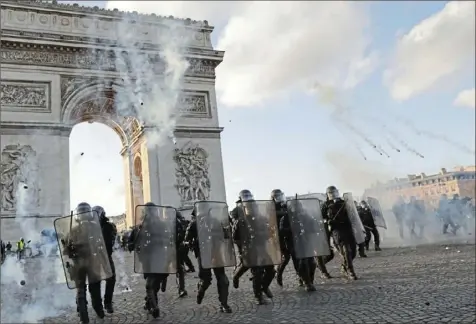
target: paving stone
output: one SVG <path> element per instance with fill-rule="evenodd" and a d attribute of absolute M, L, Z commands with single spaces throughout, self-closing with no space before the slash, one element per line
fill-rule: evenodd
<path fill-rule="evenodd" d="M 475 293 L 475 245 L 452 245 L 450 249 L 445 249 L 446 245 L 429 245 L 416 248 L 403 248 L 385 249 L 381 252 L 369 251 L 369 258 L 356 258 L 355 267 L 359 280 L 350 282 L 342 277 L 339 270 L 340 260 L 337 256 L 328 266 L 328 270 L 335 278 L 329 280 L 317 279 L 317 292 L 307 293 L 297 285 L 297 279 L 290 263 L 284 277 L 284 284 L 281 289 L 274 281 L 271 287 L 275 298 L 266 306 L 255 306 L 248 272 L 242 277 L 239 289 L 234 289 L 231 284 L 232 269 L 227 269 L 230 282 L 230 292 L 229 303 L 233 310 L 232 314 L 219 313 L 219 305 L 214 281 L 201 305 L 196 305 L 196 293 L 197 281 L 196 274 L 186 274 L 186 284 L 189 296 L 179 300 L 175 275 L 169 276 L 167 292 L 158 294 L 161 307 L 161 317 L 155 320 L 143 310 L 145 292 L 143 276 L 132 273 L 133 255 L 125 254 L 125 265 L 132 291 L 115 295 L 114 302 L 115 314 L 106 317 L 105 323 L 244 323 L 435 323 L 440 322 L 463 323 L 472 323 L 476 322 Z M 62 316 L 46 319 L 44 323 L 78 323 L 78 318 L 75 309 L 64 311 Z M 90 308 L 90 317 L 94 317 L 94 312 Z M 119 262 L 116 258 L 116 269 Z"/>

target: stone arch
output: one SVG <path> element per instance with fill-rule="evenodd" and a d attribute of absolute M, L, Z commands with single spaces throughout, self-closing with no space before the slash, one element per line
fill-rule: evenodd
<path fill-rule="evenodd" d="M 132 167 L 132 192 L 135 205 L 140 205 L 144 204 L 144 200 L 143 179 L 143 171 L 142 158 L 140 153 L 136 153 L 133 158 Z"/>
<path fill-rule="evenodd" d="M 142 130 L 142 123 L 136 118 L 132 116 L 121 116 L 116 113 L 115 104 L 116 91 L 121 91 L 122 87 L 112 82 L 107 85 L 98 81 L 83 81 L 83 84 L 72 84 L 77 88 L 71 91 L 67 89 L 63 95 L 67 95 L 62 108 L 61 121 L 64 124 L 72 127 L 77 124 L 83 122 L 100 122 L 112 128 L 119 136 L 124 147 L 131 145 L 132 141 Z"/>

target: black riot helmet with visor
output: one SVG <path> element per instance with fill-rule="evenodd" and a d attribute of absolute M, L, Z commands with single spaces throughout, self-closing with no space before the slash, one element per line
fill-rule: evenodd
<path fill-rule="evenodd" d="M 340 199 L 340 195 L 339 192 L 335 186 L 330 186 L 326 189 L 326 193 L 328 200 L 333 200 Z"/>
<path fill-rule="evenodd" d="M 102 221 L 106 220 L 106 214 L 104 208 L 101 206 L 94 206 L 92 209 L 93 213 Z"/>
<path fill-rule="evenodd" d="M 285 204 L 286 202 L 286 198 L 284 192 L 280 189 L 273 189 L 271 193 L 271 199 L 276 203 L 281 204 Z"/>
<path fill-rule="evenodd" d="M 94 220 L 94 214 L 93 216 L 91 205 L 85 202 L 82 202 L 77 205 L 75 212 L 75 220 L 78 222 L 86 221 L 90 221 Z"/>
<path fill-rule="evenodd" d="M 365 209 L 368 209 L 369 207 L 367 201 L 363 200 L 360 202 L 361 207 Z"/>
<path fill-rule="evenodd" d="M 253 201 L 254 199 L 253 195 L 252 194 L 249 190 L 245 189 L 240 191 L 238 199 L 238 202 L 242 202 Z"/>

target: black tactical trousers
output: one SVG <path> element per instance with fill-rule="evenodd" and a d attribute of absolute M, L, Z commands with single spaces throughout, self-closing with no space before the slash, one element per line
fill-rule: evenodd
<path fill-rule="evenodd" d="M 239 280 L 249 269 L 249 268 L 244 266 L 242 260 L 241 255 L 239 258 L 240 262 L 239 263 L 235 269 L 233 277 L 235 288 L 238 288 L 237 285 L 239 281 Z"/>
<path fill-rule="evenodd" d="M 116 280 L 116 276 L 115 267 L 112 257 L 113 256 L 109 256 L 109 259 L 113 276 L 110 278 L 106 279 L 105 289 L 104 300 L 104 305 L 108 305 L 112 304 L 113 295 L 115 287 Z"/>
<path fill-rule="evenodd" d="M 188 254 L 188 249 L 187 249 L 183 252 L 183 256 L 182 261 L 181 263 L 187 266 L 188 270 L 195 271 L 194 265 L 193 264 Z"/>
<path fill-rule="evenodd" d="M 271 283 L 274 278 L 276 272 L 273 265 L 268 265 L 270 266 L 252 267 L 251 270 L 253 278 L 252 280 L 253 292 L 256 298 L 261 298 L 263 291 L 268 290 Z"/>
<path fill-rule="evenodd" d="M 291 253 L 287 250 L 282 250 L 282 259 L 280 264 L 277 269 L 277 277 L 281 279 L 286 267 L 291 259 L 292 259 L 293 265 L 296 272 L 299 273 L 299 262 L 292 253 Z"/>
<path fill-rule="evenodd" d="M 228 305 L 229 286 L 229 282 L 228 278 L 225 273 L 225 268 L 203 269 L 199 260 L 199 273 L 198 275 L 200 280 L 198 286 L 198 294 L 202 300 L 205 293 L 211 284 L 212 280 L 212 270 L 213 270 L 217 283 L 218 297 L 220 304 L 224 306 Z"/>
<path fill-rule="evenodd" d="M 353 261 L 357 253 L 357 245 L 354 237 L 352 231 L 342 231 L 334 230 L 332 233 L 334 244 L 339 253 L 343 259 L 342 268 L 350 275 L 355 275 L 354 267 L 353 265 Z"/>
<path fill-rule="evenodd" d="M 77 312 L 79 313 L 80 319 L 82 323 L 89 323 L 89 317 L 87 307 L 87 298 L 86 293 L 89 288 L 90 295 L 91 299 L 92 307 L 96 313 L 99 318 L 104 318 L 105 315 L 104 312 L 101 295 L 101 281 L 87 285 L 86 284 L 87 269 L 83 270 L 79 269 L 75 283 L 76 287 L 76 296 Z"/>
<path fill-rule="evenodd" d="M 403 221 L 402 217 L 396 217 L 397 223 L 397 225 L 399 229 L 399 235 L 402 240 L 404 237 L 404 228 Z"/>
<path fill-rule="evenodd" d="M 374 239 L 374 243 L 376 248 L 378 248 L 380 243 L 380 238 L 379 233 L 376 227 L 369 227 L 365 226 L 365 230 L 366 234 L 365 239 L 365 246 L 368 251 L 369 248 L 369 244 L 372 236 L 373 234 Z"/>
<path fill-rule="evenodd" d="M 446 234 L 449 226 L 451 226 L 453 234 L 455 234 L 457 230 L 459 227 L 455 224 L 451 218 L 452 217 L 448 217 L 444 218 L 443 230 L 443 234 Z"/>
<path fill-rule="evenodd" d="M 167 280 L 168 274 L 143 274 L 146 281 L 145 285 L 146 293 L 146 307 L 150 310 L 158 309 L 158 292 L 162 285 L 164 280 Z"/>
<path fill-rule="evenodd" d="M 179 251 L 177 258 L 177 271 L 176 275 L 178 282 L 178 287 L 179 293 L 185 291 L 185 273 L 184 258 L 185 256 L 189 257 L 185 254 L 184 250 L 179 250 L 178 253 Z"/>
<path fill-rule="evenodd" d="M 299 262 L 299 270 L 298 272 L 300 277 L 304 283 L 308 286 L 313 284 L 314 280 L 316 265 L 315 261 L 313 257 L 309 258 L 300 259 Z"/>

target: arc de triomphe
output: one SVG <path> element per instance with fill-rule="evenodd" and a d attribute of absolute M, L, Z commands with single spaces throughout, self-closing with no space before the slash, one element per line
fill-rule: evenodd
<path fill-rule="evenodd" d="M 74 125 L 86 121 L 102 122 L 115 130 L 123 144 L 122 153 L 126 178 L 127 224 L 131 226 L 134 206 L 149 201 L 163 205 L 182 206 L 189 205 L 195 200 L 205 199 L 225 201 L 225 193 L 220 136 L 215 89 L 215 68 L 223 61 L 224 52 L 213 50 L 210 38 L 213 28 L 206 22 L 121 12 L 117 10 L 110 10 L 36 1 L 2 1 L 1 6 L 1 200 L 2 234 L 11 233 L 11 221 L 6 221 L 4 216 L 25 215 L 38 216 L 42 226 L 51 226 L 53 217 L 67 215 L 70 210 L 69 136 Z M 118 47 L 112 49 L 114 24 L 130 24 L 147 50 L 147 55 L 159 57 L 160 46 L 152 31 L 158 29 L 166 20 L 181 25 L 192 37 L 185 53 L 189 66 L 185 74 L 178 102 L 179 115 L 174 134 L 177 142 L 167 141 L 161 146 L 148 144 L 151 127 L 134 116 L 119 116 L 114 105 L 120 77 L 113 59 Z M 98 66 L 98 52 L 102 54 L 103 66 Z M 108 82 L 97 81 L 105 75 Z M 104 59 L 108 67 L 105 73 Z"/>

